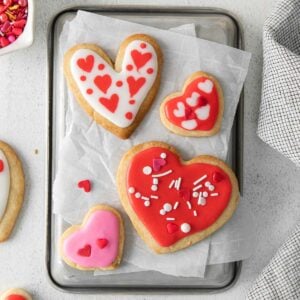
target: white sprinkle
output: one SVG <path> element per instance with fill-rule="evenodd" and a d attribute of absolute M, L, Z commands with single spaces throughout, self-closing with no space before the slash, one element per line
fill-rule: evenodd
<path fill-rule="evenodd" d="M 178 200 L 174 205 L 173 209 L 176 210 L 179 205 L 179 204 Z"/>
<path fill-rule="evenodd" d="M 133 187 L 129 187 L 128 191 L 131 195 L 132 194 L 135 192 L 135 188 Z"/>
<path fill-rule="evenodd" d="M 196 180 L 193 184 L 196 185 L 206 178 L 207 178 L 207 175 L 203 175 L 203 176 Z"/>
<path fill-rule="evenodd" d="M 143 196 L 140 198 L 144 200 L 149 200 L 151 198 Z"/>
<path fill-rule="evenodd" d="M 203 206 L 207 205 L 206 204 L 206 199 L 202 197 L 198 200 L 197 204 Z"/>
<path fill-rule="evenodd" d="M 208 187 L 209 191 L 214 191 L 215 188 L 214 185 L 211 185 Z"/>
<path fill-rule="evenodd" d="M 162 177 L 167 175 L 173 172 L 173 170 L 169 170 L 163 173 L 152 175 L 152 177 Z"/>
<path fill-rule="evenodd" d="M 156 185 L 158 184 L 158 179 L 157 178 L 153 178 L 153 184 Z"/>
<path fill-rule="evenodd" d="M 137 192 L 136 194 L 135 192 L 135 197 L 138 198 L 142 197 L 141 196 L 141 193 Z"/>
<path fill-rule="evenodd" d="M 208 181 L 206 181 L 204 185 L 207 187 L 208 187 L 212 184 Z"/>
<path fill-rule="evenodd" d="M 183 223 L 181 226 L 181 231 L 184 233 L 188 233 L 191 229 L 191 228 L 190 224 L 186 223 Z"/>
<path fill-rule="evenodd" d="M 193 188 L 193 191 L 196 191 L 200 189 L 201 187 L 202 189 L 202 185 L 201 184 Z"/>
<path fill-rule="evenodd" d="M 152 185 L 151 188 L 152 191 L 157 191 L 158 190 L 158 186 L 156 185 Z"/>
<path fill-rule="evenodd" d="M 200 195 L 199 194 L 198 192 L 193 192 L 193 194 L 192 194 L 194 198 L 196 198 Z"/>
<path fill-rule="evenodd" d="M 208 197 L 208 194 L 205 190 L 203 193 L 203 197 L 206 197 L 204 198 Z"/>
<path fill-rule="evenodd" d="M 189 209 L 193 209 L 192 208 L 190 201 L 186 201 L 187 205 Z"/>
<path fill-rule="evenodd" d="M 213 193 L 209 195 L 214 197 L 216 196 L 219 196 L 219 193 Z"/>
<path fill-rule="evenodd" d="M 159 199 L 159 197 L 155 195 L 150 195 L 150 198 L 155 199 Z"/>
<path fill-rule="evenodd" d="M 177 181 L 177 184 L 176 189 L 179 190 L 180 188 L 182 178 L 180 176 Z"/>
<path fill-rule="evenodd" d="M 144 206 L 149 207 L 150 205 L 150 201 L 145 201 L 144 204 Z"/>
<path fill-rule="evenodd" d="M 169 217 L 165 219 L 168 221 L 174 221 L 176 219 L 174 218 Z"/>
<path fill-rule="evenodd" d="M 193 212 L 194 217 L 195 216 L 197 216 L 197 211 L 195 209 Z"/>
<path fill-rule="evenodd" d="M 163 206 L 163 208 L 166 212 L 170 212 L 172 209 L 172 205 L 169 203 L 165 203 Z"/>
<path fill-rule="evenodd" d="M 160 211 L 160 215 L 165 215 L 166 213 L 164 209 L 161 209 Z"/>
<path fill-rule="evenodd" d="M 160 156 L 163 160 L 164 159 L 167 157 L 167 154 L 163 152 L 163 153 L 160 154 Z"/>
<path fill-rule="evenodd" d="M 145 166 L 143 169 L 143 173 L 146 175 L 150 175 L 152 172 L 152 168 L 149 166 Z"/>
<path fill-rule="evenodd" d="M 173 186 L 175 182 L 174 178 L 169 185 L 169 189 L 171 189 Z"/>

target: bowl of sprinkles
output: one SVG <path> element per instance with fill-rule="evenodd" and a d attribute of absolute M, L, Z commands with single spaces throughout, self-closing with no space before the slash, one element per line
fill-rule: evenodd
<path fill-rule="evenodd" d="M 4 54 L 23 48 L 27 47 L 31 45 L 33 41 L 33 15 L 34 11 L 33 4 L 33 0 L 0 0 L 0 55 Z"/>

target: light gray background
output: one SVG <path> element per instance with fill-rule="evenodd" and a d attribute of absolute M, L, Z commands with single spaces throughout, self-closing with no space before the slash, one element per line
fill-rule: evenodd
<path fill-rule="evenodd" d="M 133 296 L 88 296 L 63 294 L 52 287 L 47 280 L 44 261 L 45 219 L 45 198 L 44 193 L 45 163 L 47 90 L 46 57 L 47 28 L 51 17 L 60 10 L 69 6 L 82 3 L 99 4 L 121 3 L 132 4 L 157 4 L 218 7 L 226 9 L 235 15 L 240 21 L 244 30 L 246 50 L 253 54 L 249 72 L 245 87 L 245 172 L 244 176 L 245 182 L 244 199 L 252 210 L 257 223 L 257 248 L 252 257 L 244 262 L 241 276 L 237 284 L 226 293 L 204 296 L 192 296 L 188 299 L 244 299 L 246 293 L 253 281 L 291 231 L 299 219 L 300 203 L 299 199 L 300 191 L 299 179 L 300 171 L 292 163 L 270 148 L 257 138 L 256 132 L 261 85 L 262 57 L 262 26 L 276 1 L 272 0 L 209 0 L 195 1 L 189 0 L 125 1 L 72 1 L 52 0 L 46 1 L 38 0 L 36 4 L 35 42 L 31 48 L 0 57 L 0 77 L 1 81 L 0 106 L 0 139 L 7 141 L 18 150 L 24 165 L 26 175 L 27 189 L 24 206 L 15 231 L 10 240 L 0 245 L 0 291 L 15 286 L 22 287 L 31 292 L 36 299 L 133 299 Z M 134 299 L 164 299 L 168 296 L 154 296 L 136 295 Z M 168 299 L 181 299 L 189 297 L 171 295 Z M 34 153 L 37 148 L 38 154 Z"/>

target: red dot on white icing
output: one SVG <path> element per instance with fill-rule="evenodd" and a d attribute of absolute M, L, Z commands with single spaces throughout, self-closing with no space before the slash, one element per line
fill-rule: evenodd
<path fill-rule="evenodd" d="M 116 82 L 116 86 L 121 87 L 123 84 L 123 82 L 119 80 L 119 81 Z"/>
<path fill-rule="evenodd" d="M 144 202 L 144 206 L 149 207 L 150 205 L 150 200 L 149 202 L 148 200 Z"/>
<path fill-rule="evenodd" d="M 135 101 L 136 100 L 133 99 L 129 100 L 129 104 L 133 105 L 134 103 L 135 105 Z"/>
<path fill-rule="evenodd" d="M 158 186 L 156 185 L 152 185 L 151 188 L 152 191 L 157 191 L 158 190 Z"/>
<path fill-rule="evenodd" d="M 82 81 L 85 81 L 86 79 L 86 75 L 85 77 L 84 75 L 80 77 L 81 82 Z"/>
<path fill-rule="evenodd" d="M 129 71 L 131 71 L 133 68 L 134 67 L 130 64 L 126 66 L 126 69 Z"/>
<path fill-rule="evenodd" d="M 146 43 L 141 43 L 140 46 L 142 49 L 146 48 L 147 44 L 146 46 Z"/>
<path fill-rule="evenodd" d="M 146 175 L 150 175 L 152 172 L 152 168 L 149 166 L 145 166 L 143 169 L 143 173 Z"/>
<path fill-rule="evenodd" d="M 133 187 L 129 187 L 128 191 L 131 195 L 132 194 L 135 192 L 135 188 Z"/>
<path fill-rule="evenodd" d="M 88 93 L 86 94 L 92 94 L 93 92 L 93 90 L 89 88 L 89 90 L 88 88 L 86 92 Z"/>
<path fill-rule="evenodd" d="M 160 210 L 160 215 L 165 215 L 166 213 L 167 212 L 163 209 Z"/>
<path fill-rule="evenodd" d="M 141 193 L 137 192 L 136 194 L 135 192 L 135 197 L 138 198 L 142 197 L 141 196 Z"/>
<path fill-rule="evenodd" d="M 147 71 L 148 74 L 152 74 L 154 70 L 152 69 L 154 68 L 148 68 Z"/>
<path fill-rule="evenodd" d="M 105 65 L 103 64 L 99 64 L 98 67 L 99 70 L 103 70 L 105 67 Z"/>
<path fill-rule="evenodd" d="M 186 223 L 183 223 L 180 228 L 183 233 L 187 233 L 190 232 L 191 228 L 190 224 Z"/>
<path fill-rule="evenodd" d="M 170 212 L 172 209 L 172 205 L 169 203 L 165 203 L 163 206 L 163 208 L 166 212 Z"/>
<path fill-rule="evenodd" d="M 126 118 L 130 120 L 133 118 L 133 114 L 131 112 L 127 112 L 125 115 Z"/>

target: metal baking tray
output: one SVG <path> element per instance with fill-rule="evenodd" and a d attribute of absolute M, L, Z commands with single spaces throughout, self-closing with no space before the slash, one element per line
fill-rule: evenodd
<path fill-rule="evenodd" d="M 63 11 L 54 17 L 49 27 L 48 54 L 49 87 L 47 167 L 47 189 L 46 194 L 47 202 L 46 265 L 49 279 L 56 287 L 69 292 L 110 293 L 114 292 L 131 293 L 136 292 L 177 293 L 192 294 L 222 291 L 229 288 L 237 281 L 241 268 L 241 262 L 237 262 L 213 265 L 208 266 L 204 278 L 180 277 L 175 277 L 152 271 L 148 271 L 124 274 L 93 276 L 93 272 L 85 272 L 74 270 L 63 263 L 59 256 L 57 243 L 60 236 L 67 226 L 62 218 L 52 213 L 52 186 L 55 176 L 57 164 L 58 151 L 65 132 L 65 117 L 66 103 L 60 100 L 67 97 L 60 96 L 61 87 L 65 85 L 61 67 L 58 61 L 59 36 L 65 22 L 71 20 L 75 15 L 78 9 L 84 10 L 147 25 L 165 29 L 185 24 L 194 23 L 196 27 L 197 36 L 206 39 L 232 46 L 238 48 L 242 48 L 242 35 L 239 24 L 233 16 L 226 12 L 214 9 L 190 8 L 157 8 L 145 6 L 137 7 L 109 6 L 98 7 L 77 7 Z M 243 95 L 240 100 L 233 128 L 227 162 L 232 166 L 236 173 L 240 183 L 240 187 L 242 191 L 242 163 L 243 141 Z"/>

